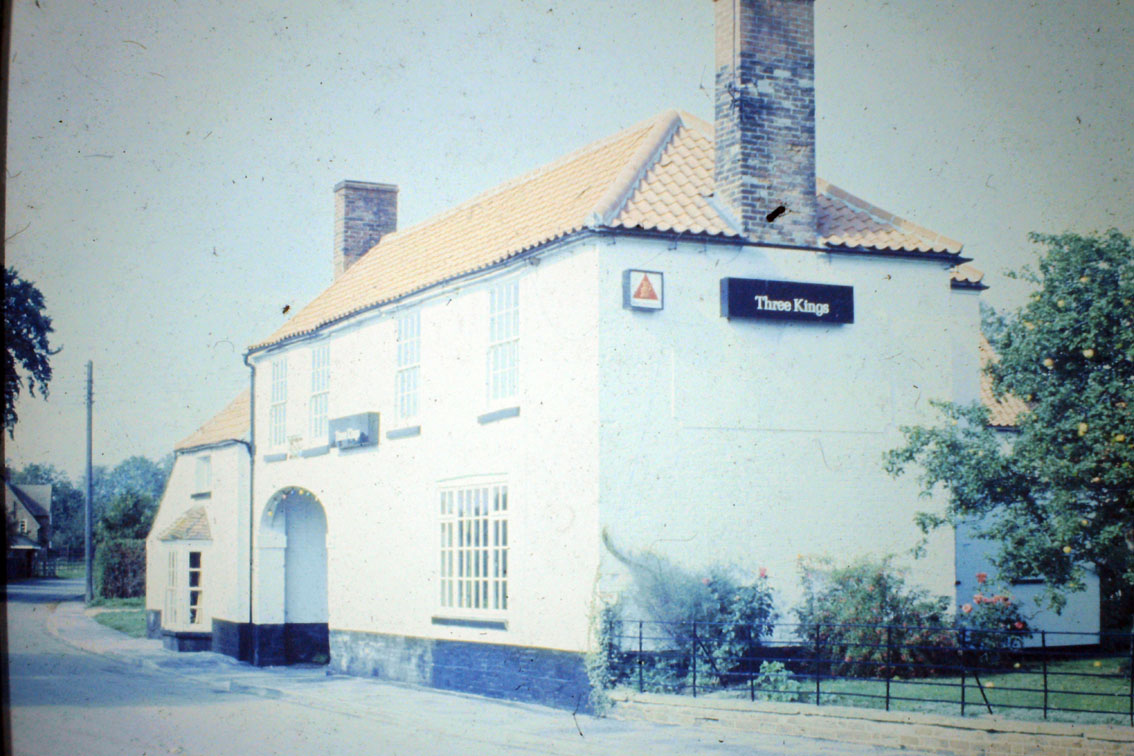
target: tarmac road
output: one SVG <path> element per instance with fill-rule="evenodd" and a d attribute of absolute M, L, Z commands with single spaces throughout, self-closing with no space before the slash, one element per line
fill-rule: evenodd
<path fill-rule="evenodd" d="M 10 695 L 10 746 L 18 756 L 69 754 L 110 755 L 131 754 L 193 756 L 276 754 L 497 754 L 524 753 L 605 754 L 819 754 L 838 756 L 899 753 L 895 751 L 815 740 L 736 732 L 725 735 L 697 728 L 593 718 L 552 709 L 339 676 L 326 676 L 321 670 L 257 669 L 211 654 L 172 654 L 153 641 L 130 640 L 94 622 L 81 611 L 82 581 L 40 580 L 9 584 L 6 593 Z M 125 653 L 146 658 L 146 666 L 137 666 Z"/>

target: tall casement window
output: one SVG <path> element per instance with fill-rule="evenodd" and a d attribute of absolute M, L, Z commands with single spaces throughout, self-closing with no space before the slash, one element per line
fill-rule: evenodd
<path fill-rule="evenodd" d="M 187 561 L 181 559 L 186 553 L 174 547 L 168 552 L 165 599 L 163 610 L 162 625 L 168 627 L 200 625 L 205 623 L 202 562 L 202 551 L 187 551 Z"/>
<path fill-rule="evenodd" d="M 286 357 L 280 357 L 271 362 L 271 400 L 269 413 L 269 443 L 271 447 L 283 447 L 286 441 L 286 411 L 287 389 L 287 362 Z"/>
<path fill-rule="evenodd" d="M 519 312 L 519 291 L 518 282 L 514 280 L 496 285 L 490 291 L 488 366 L 488 397 L 490 402 L 497 402 L 516 397 L 518 388 Z"/>
<path fill-rule="evenodd" d="M 473 487 L 443 489 L 440 493 L 440 607 L 466 613 L 500 613 L 508 609 L 508 494 L 506 484 L 492 484 Z"/>
<path fill-rule="evenodd" d="M 395 406 L 397 419 L 404 421 L 409 420 L 418 415 L 419 405 L 420 372 L 420 311 L 416 310 L 401 314 L 397 319 L 397 366 L 395 390 Z"/>
<path fill-rule="evenodd" d="M 170 549 L 167 560 L 167 578 L 163 620 L 163 625 L 175 625 L 179 623 L 178 600 L 178 552 Z"/>
<path fill-rule="evenodd" d="M 316 443 L 327 443 L 328 432 L 327 427 L 330 376 L 329 349 L 329 343 L 322 343 L 312 349 L 311 360 L 311 392 L 309 404 L 309 431 L 311 440 Z"/>
<path fill-rule="evenodd" d="M 196 458 L 195 479 L 195 493 L 203 493 L 211 491 L 211 455 L 203 455 Z"/>

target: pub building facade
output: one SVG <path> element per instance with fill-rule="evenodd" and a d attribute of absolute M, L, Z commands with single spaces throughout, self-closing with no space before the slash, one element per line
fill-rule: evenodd
<path fill-rule="evenodd" d="M 334 280 L 326 290 L 245 354 L 250 376 L 247 436 L 229 445 L 247 471 L 230 479 L 248 488 L 205 501 L 206 519 L 219 504 L 246 510 L 217 517 L 211 551 L 186 547 L 175 585 L 190 581 L 191 555 L 196 550 L 212 647 L 260 665 L 326 661 L 331 670 L 574 707 L 588 688 L 583 664 L 595 608 L 626 589 L 629 576 L 605 543 L 625 552 L 651 550 L 691 569 L 724 563 L 769 572 L 782 610 L 799 600 L 799 556 L 907 555 L 919 538 L 914 511 L 944 507 L 944 498 L 922 499 L 913 476 L 891 479 L 882 468 L 882 454 L 902 443 L 899 426 L 938 422 L 929 400 L 980 401 L 979 300 L 983 286 L 960 243 L 893 215 L 816 176 L 812 2 L 797 0 L 717 1 L 715 123 L 681 112 L 665 112 L 407 229 L 396 228 L 396 186 L 345 180 L 335 188 Z M 911 580 L 933 592 L 964 599 L 963 571 L 990 571 L 986 555 L 941 529 L 929 537 L 924 558 L 907 560 Z M 1098 626 L 1097 589 L 1069 611 L 1059 620 L 1089 631 Z M 172 480 L 159 517 L 168 529 L 192 500 Z M 148 606 L 155 634 L 163 633 L 161 572 L 151 573 Z M 169 564 L 161 538 L 152 541 L 151 568 Z"/>

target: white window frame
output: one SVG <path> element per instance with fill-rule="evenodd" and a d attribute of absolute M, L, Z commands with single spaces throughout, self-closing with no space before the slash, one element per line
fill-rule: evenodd
<path fill-rule="evenodd" d="M 510 507 L 507 481 L 500 479 L 486 481 L 470 481 L 440 487 L 438 498 L 439 565 L 437 599 L 438 612 L 442 617 L 501 618 L 506 617 L 509 605 L 508 588 L 508 557 L 509 547 L 508 524 Z"/>
<path fill-rule="evenodd" d="M 19 530 L 19 534 L 24 535 L 28 534 L 28 523 L 26 518 L 20 518 L 18 530 Z"/>
<path fill-rule="evenodd" d="M 420 411 L 420 395 L 421 327 L 420 308 L 398 314 L 396 322 L 395 416 L 399 424 L 404 425 L 418 416 Z"/>
<path fill-rule="evenodd" d="M 328 445 L 328 419 L 330 384 L 330 343 L 325 341 L 314 346 L 311 351 L 311 392 L 308 406 L 309 432 L 310 443 L 316 446 Z"/>
<path fill-rule="evenodd" d="M 487 370 L 486 385 L 488 405 L 497 407 L 515 404 L 519 396 L 519 351 L 520 335 L 519 280 L 514 278 L 495 284 L 489 291 L 489 328 L 486 366 Z"/>
<path fill-rule="evenodd" d="M 269 426 L 268 433 L 269 447 L 275 449 L 283 448 L 287 442 L 286 412 L 287 400 L 287 359 L 285 355 L 271 361 L 270 403 L 269 412 Z"/>
<path fill-rule="evenodd" d="M 167 555 L 165 585 L 165 596 L 162 619 L 162 625 L 165 629 L 185 631 L 203 631 L 212 624 L 207 612 L 205 585 L 205 542 L 181 542 L 170 547 Z M 193 566 L 193 556 L 197 554 L 197 567 Z"/>
<path fill-rule="evenodd" d="M 195 493 L 202 493 L 211 492 L 212 485 L 211 472 L 211 455 L 201 455 L 196 458 L 195 477 Z"/>
<path fill-rule="evenodd" d="M 165 600 L 163 611 L 162 623 L 163 627 L 176 627 L 179 623 L 179 576 L 178 559 L 179 553 L 177 549 L 171 548 L 168 552 L 167 561 Z"/>

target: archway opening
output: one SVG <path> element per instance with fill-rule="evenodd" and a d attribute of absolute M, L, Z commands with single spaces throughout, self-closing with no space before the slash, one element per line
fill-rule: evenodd
<path fill-rule="evenodd" d="M 262 616 L 271 616 L 278 621 L 262 625 L 259 657 L 264 664 L 281 663 L 290 664 L 305 663 L 326 664 L 329 660 L 327 579 L 326 518 L 322 505 L 314 495 L 304 489 L 291 488 L 282 490 L 273 496 L 265 510 L 261 528 L 260 548 L 261 586 Z"/>

